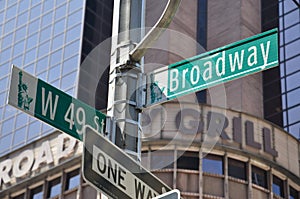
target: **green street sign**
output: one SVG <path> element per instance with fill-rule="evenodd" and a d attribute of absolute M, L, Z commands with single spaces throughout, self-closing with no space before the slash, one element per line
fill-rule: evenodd
<path fill-rule="evenodd" d="M 11 83 L 10 87 L 8 103 L 9 104 L 31 115 L 76 138 L 81 140 L 86 127 L 88 126 L 100 133 L 104 134 L 105 127 L 106 115 L 84 103 L 74 98 L 58 89 L 35 77 L 23 71 L 15 66 L 13 66 L 12 69 Z"/>
<path fill-rule="evenodd" d="M 196 56 L 170 65 L 154 71 L 148 75 L 148 82 L 150 86 L 147 89 L 147 106 L 157 103 L 159 103 L 208 88 L 213 86 L 233 80 L 271 68 L 279 65 L 278 58 L 278 33 L 277 28 L 269 31 L 256 35 L 208 52 Z"/>

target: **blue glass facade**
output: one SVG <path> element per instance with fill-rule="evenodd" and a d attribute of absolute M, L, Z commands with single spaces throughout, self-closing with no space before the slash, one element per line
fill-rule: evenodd
<path fill-rule="evenodd" d="M 47 0 L 43 1 L 33 0 L 0 0 L 0 156 L 53 131 L 51 127 L 17 110 L 6 103 L 10 81 L 10 72 L 12 63 L 17 66 L 71 95 L 76 95 L 82 42 L 85 1 L 69 0 L 71 1 L 53 0 Z"/>
<path fill-rule="evenodd" d="M 262 2 L 262 30 L 265 31 L 274 28 L 278 28 L 279 32 L 280 60 L 280 66 L 271 70 L 264 72 L 264 114 L 266 119 L 284 128 L 288 132 L 297 138 L 300 138 L 300 80 L 300 5 L 299 0 L 267 0 Z"/>
<path fill-rule="evenodd" d="M 279 3 L 279 19 L 280 41 L 280 71 L 281 83 L 282 99 L 283 121 L 283 126 L 285 130 L 286 130 L 296 137 L 300 139 L 300 13 L 299 0 L 294 1 L 292 0 L 280 0 Z"/>

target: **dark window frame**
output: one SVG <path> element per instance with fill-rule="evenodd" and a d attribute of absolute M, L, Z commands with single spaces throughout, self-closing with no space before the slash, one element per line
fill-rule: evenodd
<path fill-rule="evenodd" d="M 284 198 L 285 193 L 284 192 L 284 181 L 278 177 L 274 175 L 273 176 L 273 181 L 272 186 L 273 192 L 274 194 Z M 279 188 L 279 190 L 278 190 L 279 192 L 275 192 L 276 190 L 275 191 L 275 186 Z"/>
<path fill-rule="evenodd" d="M 268 189 L 268 174 L 266 170 L 260 168 L 253 165 L 251 167 L 252 172 L 251 170 L 251 173 L 252 183 L 262 187 Z M 255 174 L 257 175 L 254 175 Z"/>
<path fill-rule="evenodd" d="M 228 176 L 239 179 L 247 181 L 247 167 L 246 163 L 241 161 L 229 158 L 228 159 Z M 241 170 L 244 173 L 242 174 L 241 175 Z M 232 166 L 232 170 L 231 168 Z"/>

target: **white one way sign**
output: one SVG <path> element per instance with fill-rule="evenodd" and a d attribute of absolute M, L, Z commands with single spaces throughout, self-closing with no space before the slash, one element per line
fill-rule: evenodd
<path fill-rule="evenodd" d="M 84 143 L 83 164 L 83 172 L 84 178 L 99 190 L 104 192 L 113 198 L 132 199 L 130 198 L 141 199 L 150 199 L 159 195 L 166 191 L 170 191 L 171 189 L 155 176 L 153 174 L 142 167 L 134 160 L 116 146 L 101 135 L 88 128 L 87 128 L 83 138 Z"/>

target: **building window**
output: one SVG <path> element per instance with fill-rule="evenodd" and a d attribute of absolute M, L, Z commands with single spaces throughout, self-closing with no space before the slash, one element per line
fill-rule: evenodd
<path fill-rule="evenodd" d="M 185 152 L 178 158 L 177 163 L 177 168 L 180 169 L 199 170 L 199 160 L 198 153 L 189 152 Z M 178 153 L 180 153 L 179 151 Z"/>
<path fill-rule="evenodd" d="M 284 197 L 284 185 L 283 180 L 282 180 L 279 178 L 273 175 L 273 183 L 272 185 L 273 193 L 279 196 Z"/>
<path fill-rule="evenodd" d="M 289 186 L 290 192 L 289 199 L 299 199 L 299 194 L 297 190 L 290 186 L 290 188 Z"/>
<path fill-rule="evenodd" d="M 223 157 L 214 155 L 207 155 L 207 156 L 203 158 L 202 162 L 202 166 L 203 172 L 215 174 L 223 175 Z"/>
<path fill-rule="evenodd" d="M 69 173 L 67 173 L 66 181 L 66 185 L 65 190 L 69 190 L 74 188 L 78 186 L 79 186 L 80 182 L 80 169 L 77 169 Z"/>
<path fill-rule="evenodd" d="M 40 186 L 31 190 L 30 191 L 30 199 L 43 199 L 43 186 Z"/>
<path fill-rule="evenodd" d="M 243 162 L 237 160 L 231 159 L 229 157 L 228 162 L 228 175 L 232 177 L 244 180 L 246 180 L 246 164 Z"/>
<path fill-rule="evenodd" d="M 61 177 L 57 178 L 49 182 L 48 183 L 48 187 L 47 198 L 51 198 L 56 196 L 60 194 L 61 190 L 61 184 L 62 186 L 60 178 Z"/>
<path fill-rule="evenodd" d="M 172 151 L 152 151 L 151 154 L 151 161 L 150 168 L 154 170 L 160 169 L 173 168 L 174 166 L 174 152 Z"/>
<path fill-rule="evenodd" d="M 267 172 L 264 170 L 254 166 L 252 166 L 252 183 L 253 183 L 257 185 L 261 186 L 265 188 L 267 188 Z"/>

